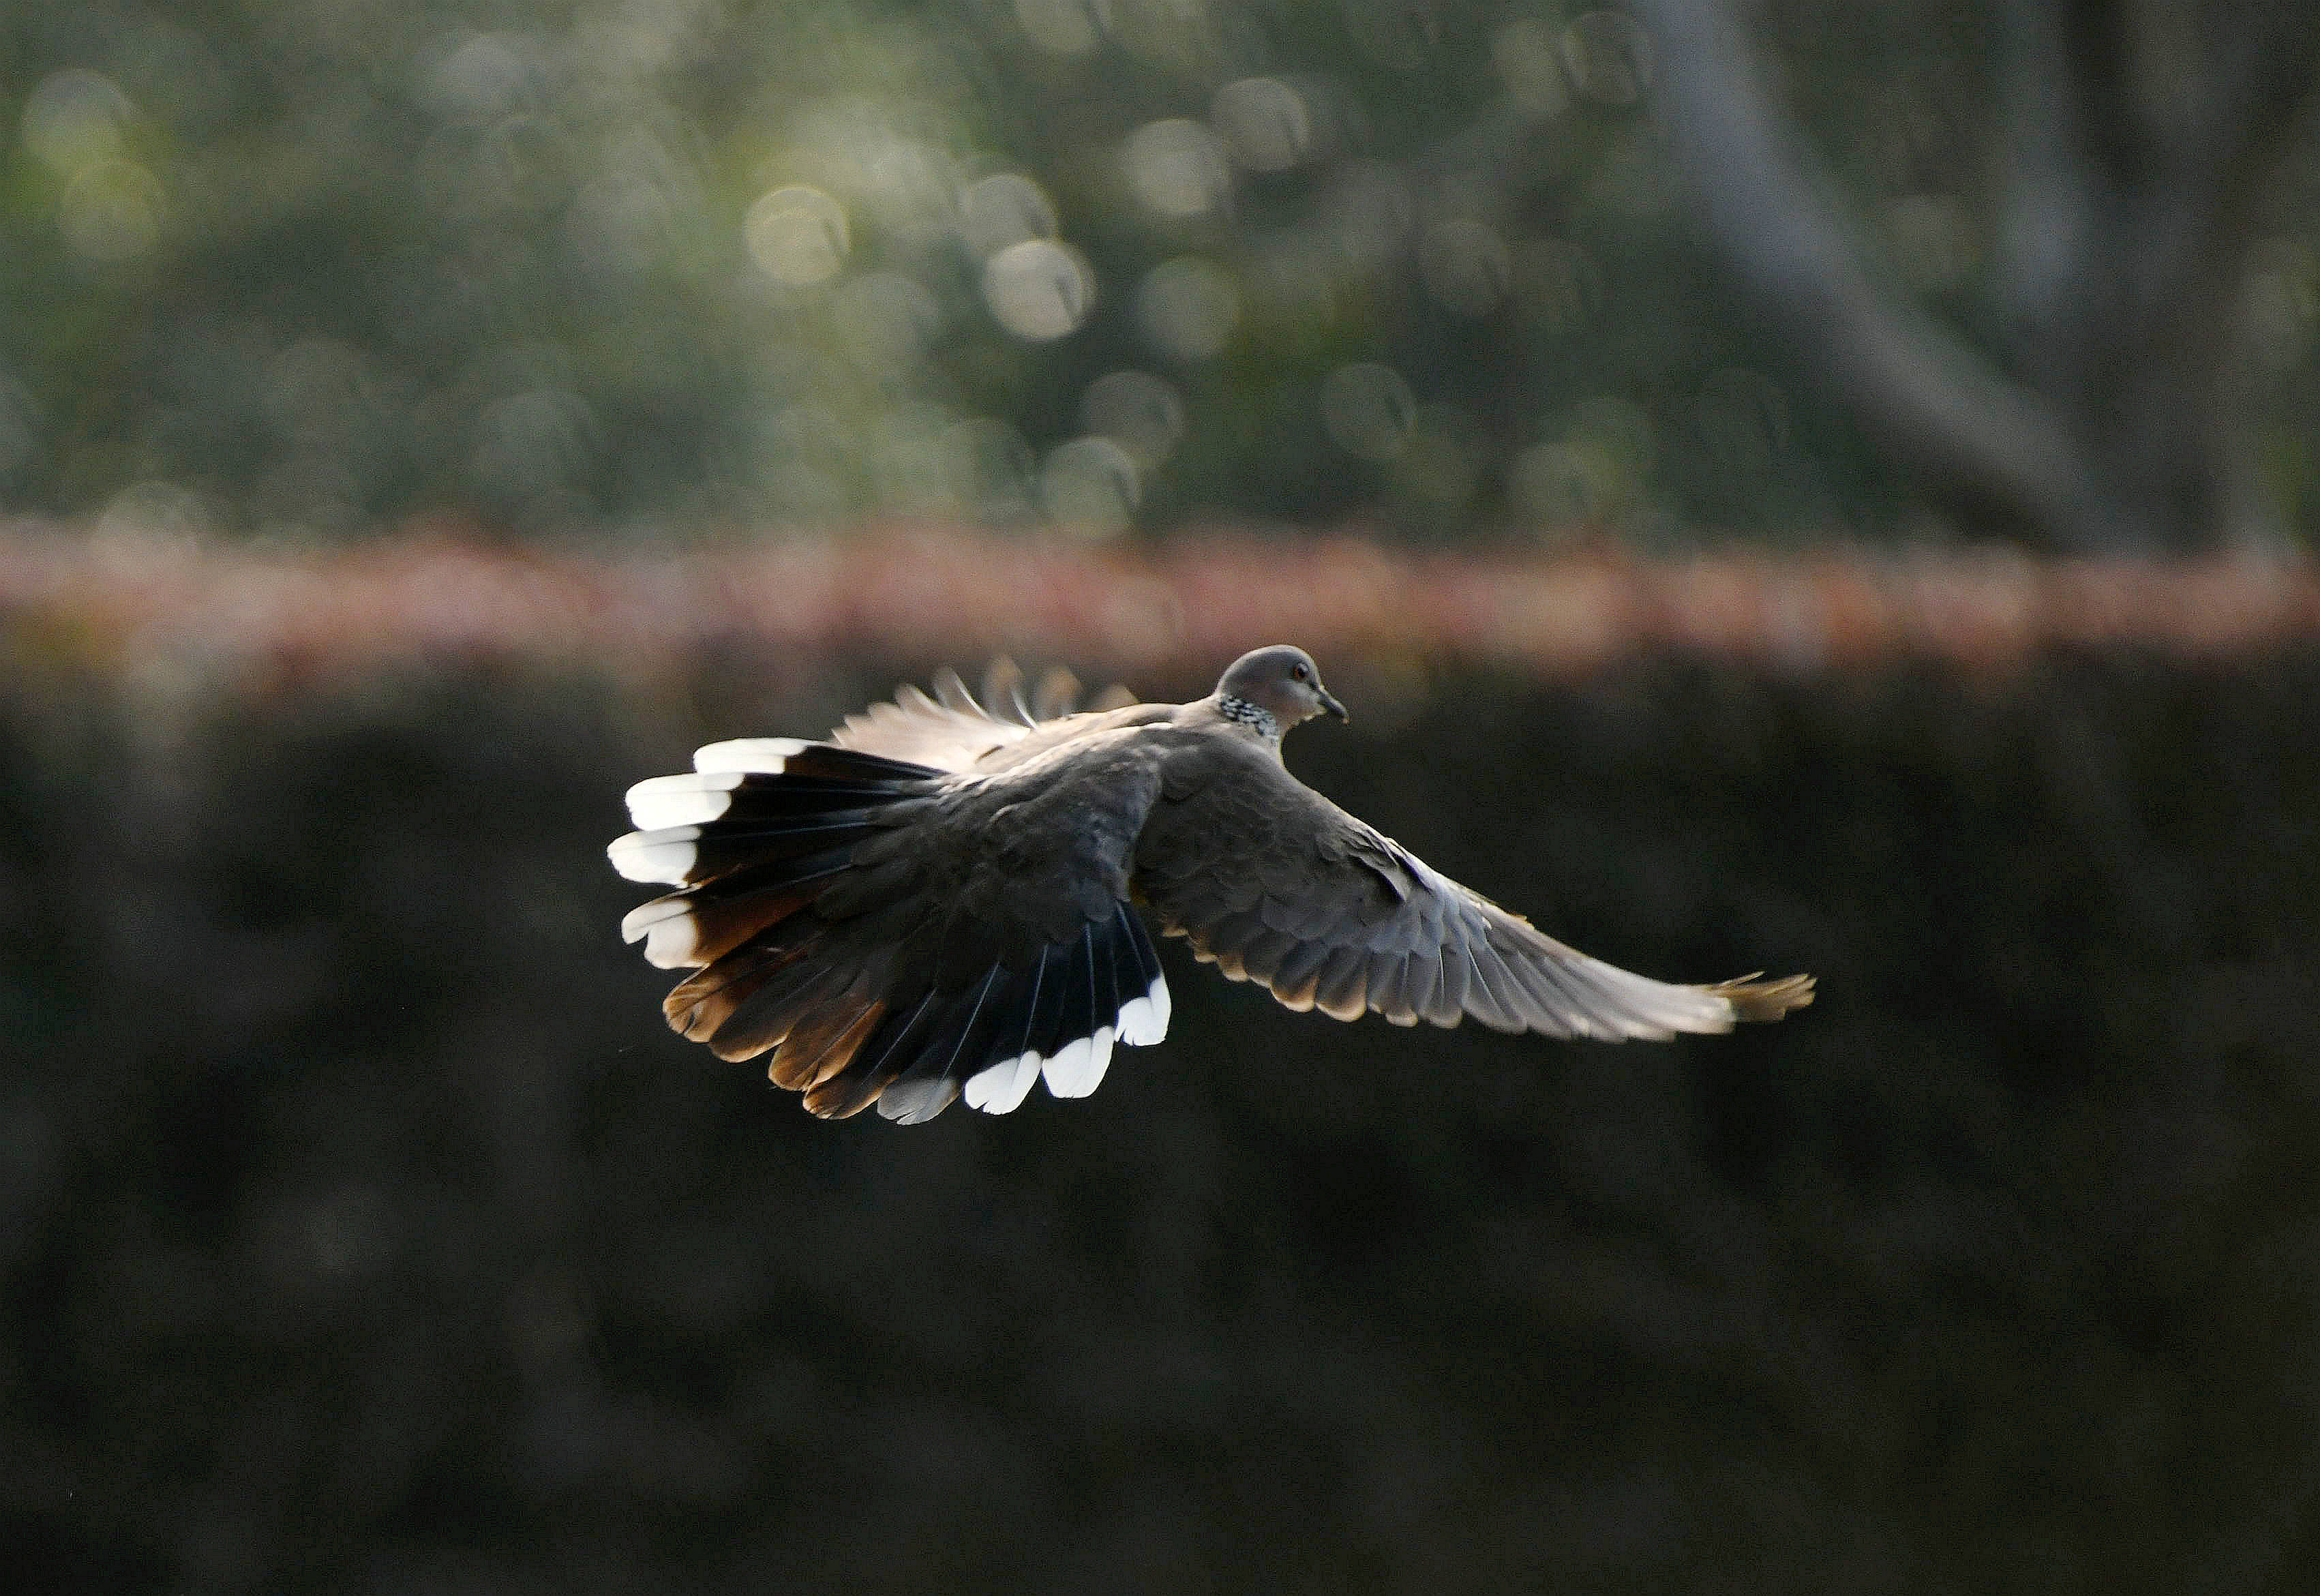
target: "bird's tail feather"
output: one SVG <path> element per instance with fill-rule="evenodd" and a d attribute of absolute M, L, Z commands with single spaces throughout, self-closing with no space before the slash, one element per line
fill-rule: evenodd
<path fill-rule="evenodd" d="M 611 845 L 610 857 L 623 875 L 677 888 L 631 911 L 622 930 L 658 966 L 691 970 L 663 1004 L 670 1026 L 730 1060 L 772 1053 L 768 1075 L 822 1117 L 846 1117 L 875 1103 L 886 1117 L 909 1122 L 931 1118 L 961 1096 L 986 1112 L 1010 1111 L 1042 1077 L 1056 1096 L 1086 1095 L 1102 1080 L 1114 1046 L 1155 1043 L 1166 1031 L 1169 994 L 1147 931 L 1127 903 L 1062 940 L 961 978 L 911 983 L 903 973 L 908 903 L 880 906 L 882 867 L 856 857 L 864 842 L 909 821 L 906 801 L 923 797 L 937 771 L 878 756 L 793 739 L 750 739 L 702 748 L 695 773 L 640 782 L 628 795 L 636 830 Z"/>
<path fill-rule="evenodd" d="M 669 994 L 663 1008 L 672 1028 L 730 1057 L 748 1057 L 782 1041 L 799 1020 L 845 993 L 832 991 L 834 974 L 811 957 L 820 929 L 804 911 L 851 868 L 857 846 L 884 829 L 893 805 L 920 794 L 933 771 L 879 757 L 791 739 L 748 739 L 702 748 L 694 773 L 641 781 L 627 793 L 634 830 L 611 844 L 608 857 L 623 876 L 679 889 L 632 909 L 622 922 L 625 940 L 644 942 L 647 958 L 657 966 L 695 971 Z M 856 1015 L 869 1000 L 862 997 L 846 1011 Z"/>

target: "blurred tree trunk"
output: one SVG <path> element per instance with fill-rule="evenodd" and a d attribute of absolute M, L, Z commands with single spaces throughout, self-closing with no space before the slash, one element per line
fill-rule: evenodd
<path fill-rule="evenodd" d="M 1659 104 L 1697 183 L 1707 230 L 1792 347 L 1882 447 L 1917 467 L 1935 497 L 1959 512 L 2007 524 L 2026 540 L 2063 551 L 2180 552 L 2279 538 L 2278 516 L 2256 481 L 2243 417 L 2242 282 L 2264 190 L 2291 144 L 2320 65 L 2320 5 L 2247 0 L 1991 0 L 2003 131 L 2004 204 L 1990 280 L 1992 349 L 1974 344 L 1877 277 L 1812 178 L 1799 138 L 1766 89 L 1728 0 L 1631 0 L 1658 45 Z"/>

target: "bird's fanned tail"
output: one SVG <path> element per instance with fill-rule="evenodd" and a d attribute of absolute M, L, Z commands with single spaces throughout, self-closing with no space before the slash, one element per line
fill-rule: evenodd
<path fill-rule="evenodd" d="M 884 829 L 892 808 L 920 795 L 932 770 L 875 756 L 792 739 L 748 739 L 700 749 L 694 773 L 639 782 L 627 794 L 630 817 L 639 830 L 617 839 L 607 851 L 616 869 L 628 878 L 680 889 L 633 909 L 622 921 L 625 939 L 644 942 L 647 959 L 659 967 L 694 970 L 663 1002 L 670 1026 L 728 1058 L 744 1058 L 782 1045 L 772 1071 L 783 1084 L 811 1084 L 826 1063 L 837 1068 L 846 1028 L 831 1020 L 861 1021 L 876 994 L 815 956 L 828 927 L 805 911 L 855 864 L 856 850 Z"/>
<path fill-rule="evenodd" d="M 784 739 L 720 743 L 700 750 L 694 773 L 639 782 L 627 796 L 636 830 L 611 845 L 611 860 L 626 877 L 678 888 L 630 911 L 622 929 L 657 966 L 691 970 L 663 1004 L 671 1027 L 730 1061 L 772 1053 L 767 1075 L 821 1117 L 847 1117 L 875 1103 L 885 1117 L 911 1123 L 931 1118 L 960 1098 L 990 1113 L 1012 1111 L 1042 1077 L 1054 1096 L 1085 1096 L 1103 1079 L 1114 1046 L 1156 1043 L 1167 1029 L 1167 990 L 1148 933 L 1125 902 L 1059 939 L 1000 948 L 978 968 L 960 969 L 940 951 L 951 904 L 930 900 L 908 866 L 910 833 L 934 821 L 938 770 L 863 751 Z"/>

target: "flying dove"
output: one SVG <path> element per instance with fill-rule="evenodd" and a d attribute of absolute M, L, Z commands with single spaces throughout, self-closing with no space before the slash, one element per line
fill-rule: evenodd
<path fill-rule="evenodd" d="M 692 970 L 663 1004 L 670 1026 L 730 1061 L 774 1051 L 768 1075 L 819 1116 L 840 1118 L 871 1106 L 903 1123 L 929 1120 L 959 1097 L 987 1113 L 1013 1111 L 1040 1078 L 1055 1097 L 1087 1096 L 1102 1080 L 1115 1047 L 1157 1044 L 1168 1029 L 1170 990 L 1139 909 L 1231 979 L 1263 982 L 1288 1009 L 1450 1027 L 1467 1015 L 1498 1030 L 1616 1039 L 1728 1030 L 1735 1020 L 1772 1020 L 1812 1000 L 1813 977 L 1666 984 L 1585 957 L 1445 875 L 1293 777 L 1281 761 L 1283 733 L 1316 714 L 1346 715 L 1305 651 L 1276 645 L 1242 656 L 1203 700 L 1073 711 L 1077 687 L 1057 672 L 1027 703 L 1016 668 L 999 661 L 979 703 L 953 672 L 850 718 L 825 741 L 754 738 L 701 748 L 693 773 L 644 780 L 626 794 L 635 830 L 610 845 L 610 860 L 625 878 L 677 888 L 629 913 L 622 932 L 657 967 Z"/>

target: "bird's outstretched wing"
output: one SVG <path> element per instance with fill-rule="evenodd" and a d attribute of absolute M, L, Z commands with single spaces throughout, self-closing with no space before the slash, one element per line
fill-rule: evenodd
<path fill-rule="evenodd" d="M 1692 985 L 1656 982 L 1581 954 L 1446 876 L 1299 781 L 1266 751 L 1245 742 L 1213 738 L 1174 757 L 1135 853 L 1134 885 L 1170 933 L 1186 936 L 1197 955 L 1233 978 L 1264 983 L 1284 1005 L 1350 1020 L 1372 1011 L 1398 1024 L 1455 1025 L 1465 1015 L 1500 1030 L 1617 1039 L 1728 1030 L 1735 1020 L 1773 1020 L 1812 999 L 1810 976 Z"/>

